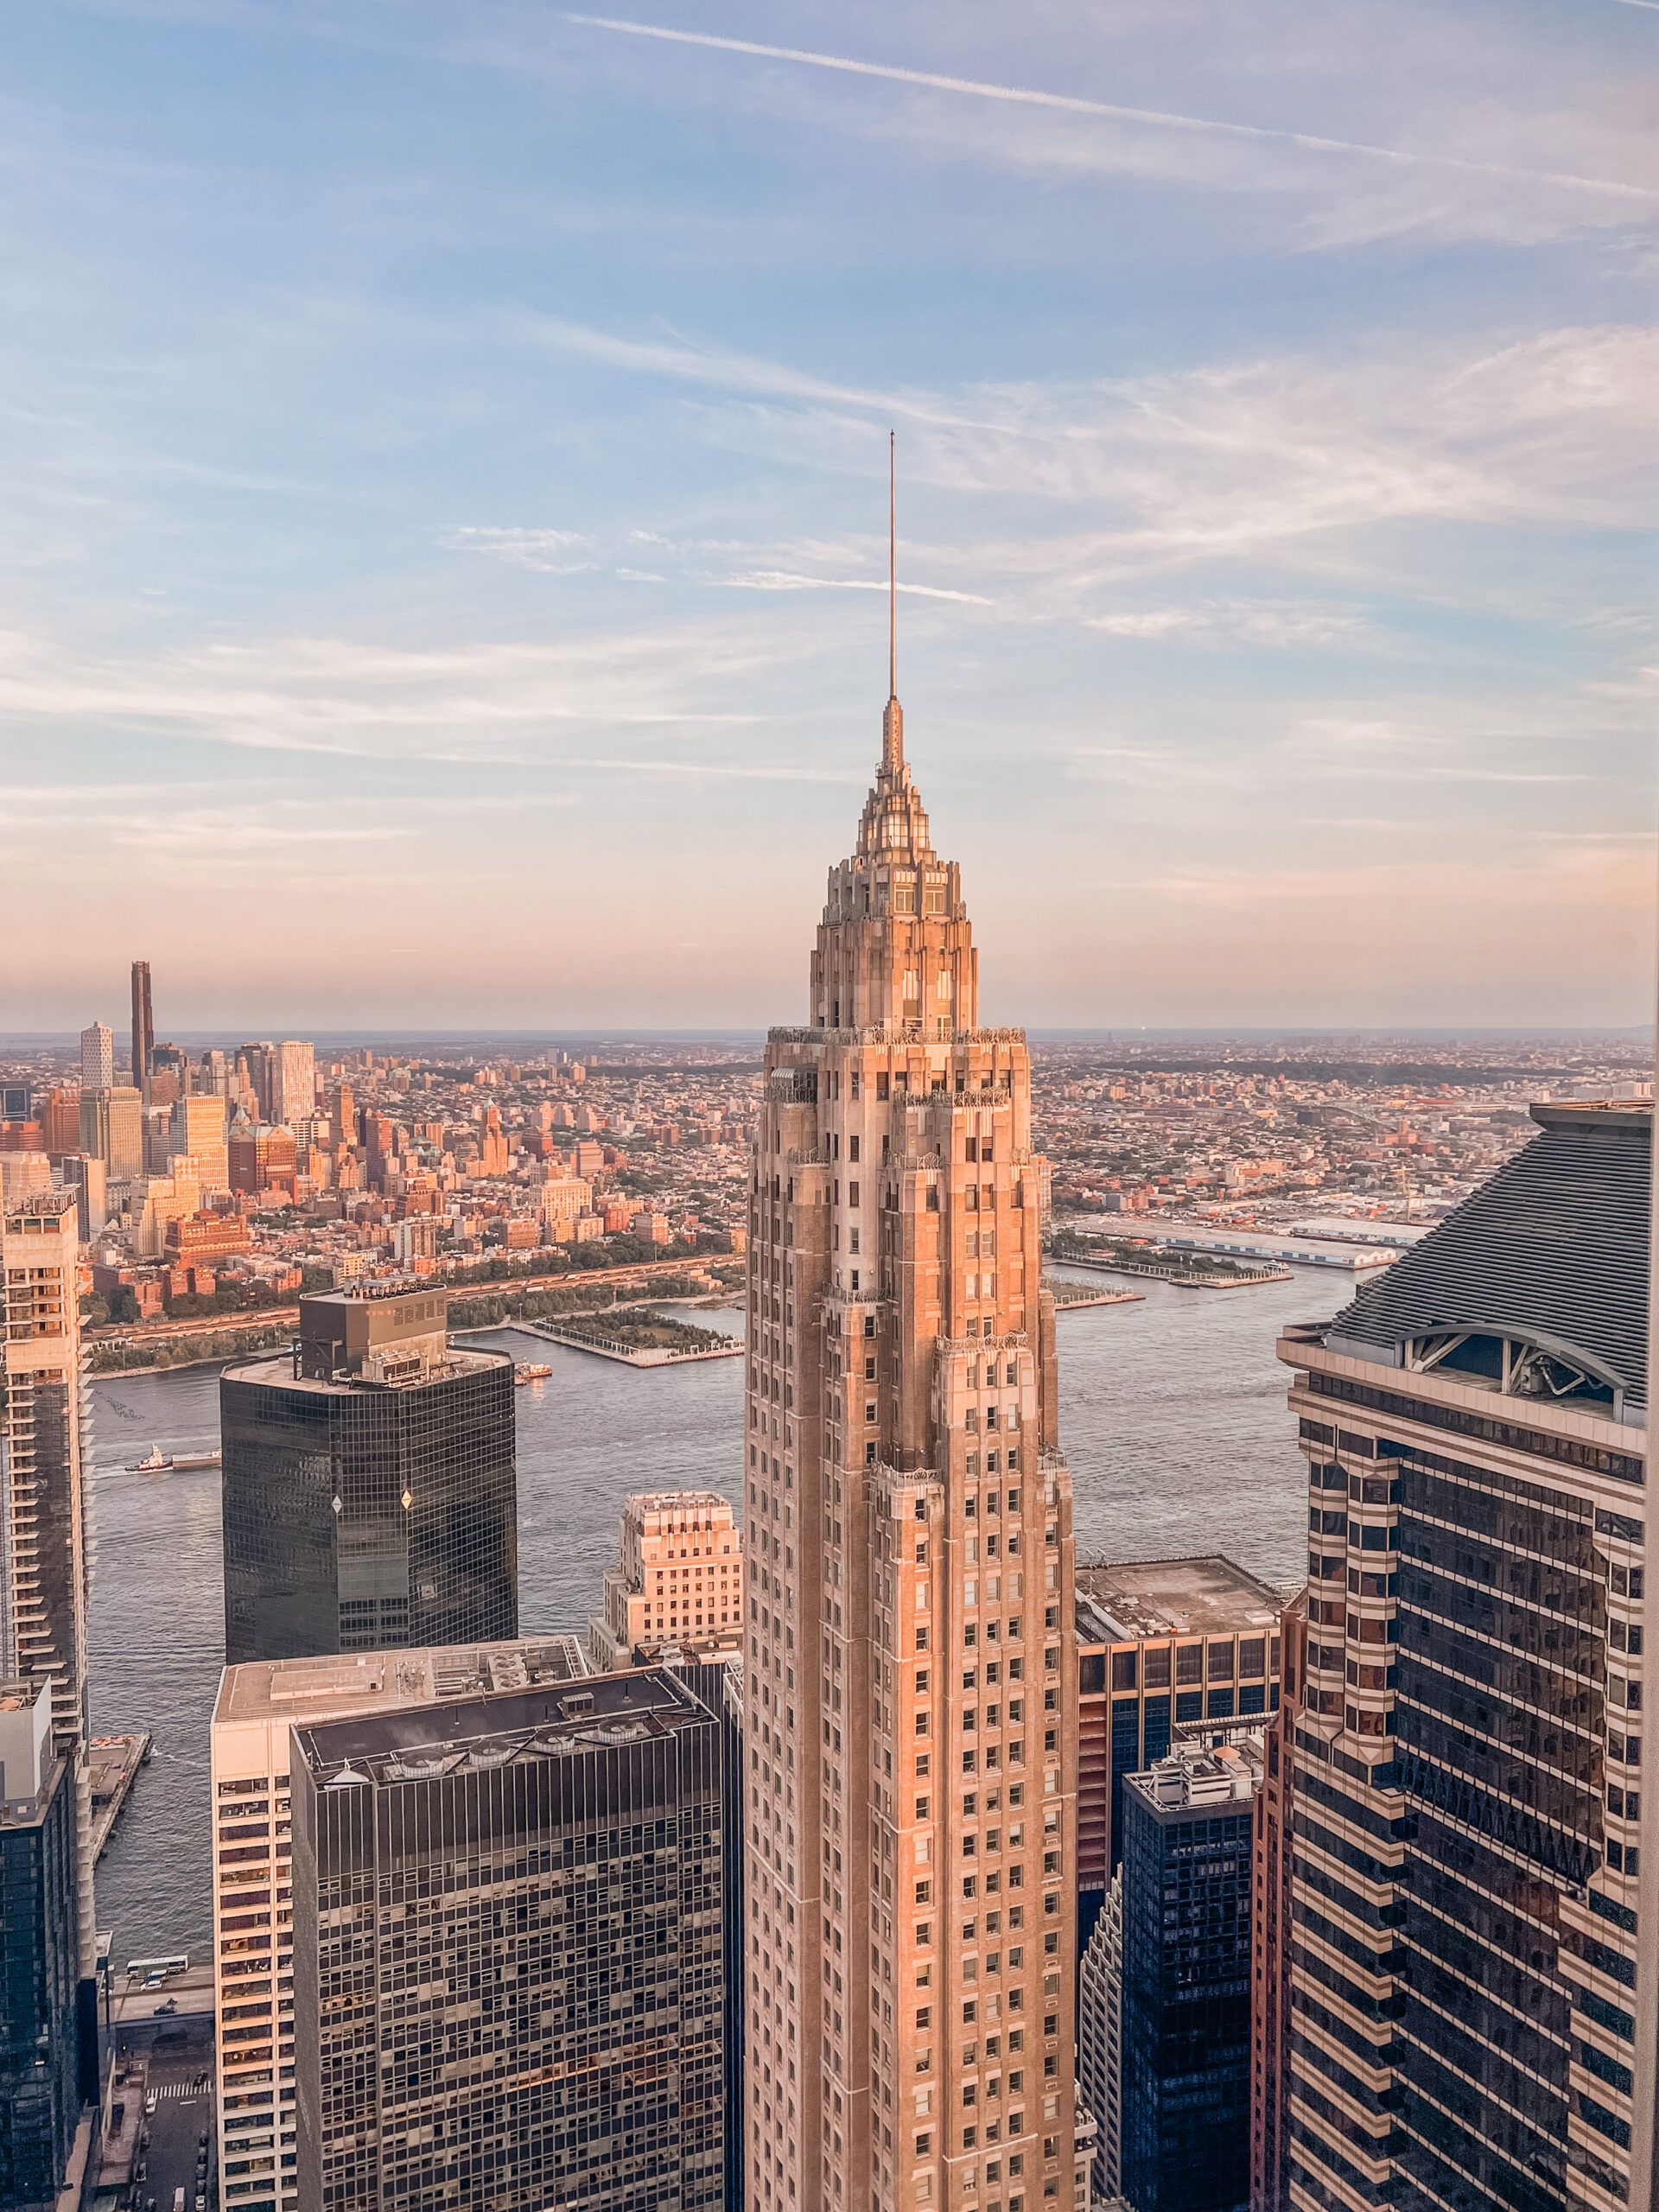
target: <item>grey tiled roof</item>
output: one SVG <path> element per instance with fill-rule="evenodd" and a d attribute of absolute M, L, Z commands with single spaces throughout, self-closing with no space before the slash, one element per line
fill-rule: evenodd
<path fill-rule="evenodd" d="M 1408 1338 L 1457 1328 L 1514 1336 L 1579 1354 L 1595 1370 L 1622 1385 L 1630 1403 L 1646 1403 L 1651 1109 L 1623 1102 L 1612 1106 L 1538 1105 L 1531 1110 L 1541 1131 L 1428 1236 L 1365 1286 L 1330 1325 L 1327 1338 L 1392 1353 Z"/>

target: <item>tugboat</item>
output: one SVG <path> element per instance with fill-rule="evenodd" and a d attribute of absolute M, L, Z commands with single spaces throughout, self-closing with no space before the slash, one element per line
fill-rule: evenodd
<path fill-rule="evenodd" d="M 128 1471 L 147 1472 L 195 1470 L 221 1466 L 222 1455 L 219 1450 L 205 1452 L 163 1455 L 159 1446 L 152 1446 L 149 1453 L 138 1462 L 130 1464 Z"/>

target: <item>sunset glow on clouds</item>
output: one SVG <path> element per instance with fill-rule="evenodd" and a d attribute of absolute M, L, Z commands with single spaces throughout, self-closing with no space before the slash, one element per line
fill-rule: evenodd
<path fill-rule="evenodd" d="M 149 957 L 167 1027 L 715 1027 L 798 1018 L 824 868 L 847 849 L 878 749 L 886 678 L 886 434 L 899 448 L 900 689 L 911 754 L 941 849 L 963 862 L 989 1018 L 1082 1026 L 1617 1023 L 1649 1018 L 1654 919 L 1652 537 L 1658 159 L 1649 127 L 1659 12 L 1622 5 L 683 5 L 606 20 L 499 0 L 21 3 L 7 86 L 0 696 L 8 943 L 0 1028 L 67 1028 L 119 1012 L 128 959 Z"/>

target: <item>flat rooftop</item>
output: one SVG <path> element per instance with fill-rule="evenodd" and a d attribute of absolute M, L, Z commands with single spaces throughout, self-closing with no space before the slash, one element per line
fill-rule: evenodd
<path fill-rule="evenodd" d="M 710 1491 L 664 1491 L 629 1493 L 626 1501 L 628 1508 L 638 1507 L 643 1510 L 675 1513 L 698 1511 L 706 1509 L 715 1510 L 729 1517 L 734 1510 L 729 1501 L 722 1495 Z"/>
<path fill-rule="evenodd" d="M 1075 1574 L 1077 1627 L 1080 1640 L 1086 1643 L 1125 1643 L 1166 1636 L 1221 1634 L 1276 1624 L 1286 1598 L 1226 1557 L 1217 1554 L 1135 1562 L 1077 1565 Z"/>
<path fill-rule="evenodd" d="M 620 1748 L 715 1719 L 677 1675 L 663 1669 L 591 1676 L 578 1686 L 543 1683 L 380 1712 L 296 1725 L 301 1755 L 322 1787 L 372 1780 L 381 1783 L 438 1779 L 450 1773 L 491 1770 L 518 1762 L 569 1758 L 594 1750 Z"/>
<path fill-rule="evenodd" d="M 223 1377 L 237 1382 L 279 1388 L 301 1393 L 345 1397 L 367 1391 L 408 1391 L 495 1366 L 512 1366 L 512 1353 L 491 1350 L 465 1350 L 451 1345 L 443 1362 L 406 1381 L 377 1382 L 346 1375 L 335 1379 L 296 1376 L 292 1355 L 285 1351 L 232 1364 L 222 1370 Z"/>
<path fill-rule="evenodd" d="M 247 1662 L 224 1669 L 214 1714 L 215 1723 L 303 1722 L 341 1713 L 384 1713 L 499 1692 L 572 1683 L 588 1678 L 588 1662 L 579 1638 L 563 1635 L 491 1644 L 392 1649 L 365 1655 L 329 1655 L 266 1662 Z"/>

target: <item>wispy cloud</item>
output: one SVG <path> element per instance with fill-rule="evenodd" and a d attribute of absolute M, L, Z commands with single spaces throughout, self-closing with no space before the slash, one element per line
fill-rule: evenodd
<path fill-rule="evenodd" d="M 698 418 L 706 434 L 766 458 L 873 474 L 875 424 L 903 419 L 906 475 L 992 509 L 1002 499 L 1089 510 L 1089 527 L 1071 533 L 1029 524 L 1017 536 L 972 536 L 909 546 L 904 566 L 934 570 L 928 591 L 954 590 L 1018 613 L 1022 598 L 1046 620 L 1077 619 L 1122 636 L 1231 632 L 1260 643 L 1320 642 L 1363 619 L 1325 607 L 1250 615 L 1122 605 L 1122 586 L 1198 564 L 1300 556 L 1313 543 L 1410 524 L 1643 526 L 1649 517 L 1643 472 L 1659 430 L 1659 330 L 1640 323 L 1560 327 L 1502 345 L 1379 345 L 1342 359 L 1274 355 L 1124 379 L 1027 381 L 930 392 L 882 391 L 830 383 L 790 365 L 721 348 L 632 339 L 556 321 L 525 326 L 532 340 L 648 376 L 696 383 L 727 397 Z M 1390 589 L 1446 591 L 1449 604 L 1483 586 L 1465 560 L 1452 573 L 1391 570 Z M 805 588 L 753 579 L 811 575 L 802 557 L 766 560 L 758 546 L 741 577 L 753 588 Z"/>
<path fill-rule="evenodd" d="M 620 19 L 567 12 L 565 21 L 607 32 L 807 67 L 1006 104 L 1037 107 L 1104 121 L 1289 148 L 1311 154 L 1352 156 L 1393 165 L 1413 166 L 1537 184 L 1645 203 L 1659 202 L 1659 189 L 1620 180 L 1519 166 L 1443 152 L 1390 147 L 1303 131 L 1096 101 L 1072 95 L 972 79 L 928 71 Z"/>
<path fill-rule="evenodd" d="M 562 557 L 592 543 L 582 533 L 561 530 L 467 525 L 454 528 L 440 536 L 439 543 L 450 550 L 483 553 L 510 563 L 541 572 L 564 575 L 590 572 L 596 565 L 592 560 Z"/>
<path fill-rule="evenodd" d="M 1282 649 L 1376 646 L 1385 642 L 1384 633 L 1362 612 L 1338 605 L 1314 602 L 1233 601 L 1218 602 L 1198 601 L 1185 605 L 1122 609 L 1084 618 L 1085 628 L 1122 639 L 1189 646 L 1261 645 Z"/>
<path fill-rule="evenodd" d="M 766 591 L 792 591 L 813 589 L 862 590 L 887 593 L 891 588 L 887 580 L 832 578 L 777 570 L 760 570 L 721 580 L 731 587 Z M 899 594 L 960 603 L 990 606 L 995 602 L 984 595 L 960 590 L 899 582 L 895 588 Z"/>
<path fill-rule="evenodd" d="M 20 724 L 82 723 L 172 732 L 238 747 L 457 762 L 556 759 L 565 734 L 639 726 L 696 732 L 737 728 L 760 718 L 715 702 L 759 678 L 769 656 L 756 642 L 691 629 L 585 637 L 570 644 L 474 643 L 418 648 L 301 636 L 113 658 L 77 652 L 47 637 L 16 632 L 0 638 L 0 714 Z"/>

